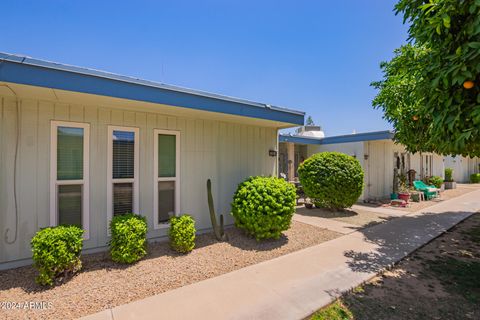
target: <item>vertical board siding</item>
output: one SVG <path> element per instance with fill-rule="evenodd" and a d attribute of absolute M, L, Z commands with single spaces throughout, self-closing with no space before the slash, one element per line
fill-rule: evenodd
<path fill-rule="evenodd" d="M 7 229 L 9 230 L 8 235 L 8 240 L 13 241 L 15 234 L 15 208 L 13 187 L 15 143 L 16 139 L 16 124 L 17 120 L 16 115 L 16 103 L 14 99 L 8 98 L 3 99 L 3 123 L 2 127 L 3 131 L 3 157 L 1 166 L 3 171 L 3 184 L 0 188 L 2 194 L 0 207 L 3 216 L 3 227 L 1 231 L 0 239 L 3 243 L 4 247 L 3 253 L 4 259 L 9 260 L 17 257 L 21 258 L 24 254 L 20 250 L 19 240 L 23 239 L 19 229 L 17 231 L 18 241 L 10 245 L 3 239 L 6 235 Z M 19 226 L 21 225 L 19 216 Z"/>
<path fill-rule="evenodd" d="M 5 192 L 1 191 L 3 186 L 5 186 L 5 171 L 4 144 L 4 139 L 6 135 L 4 128 L 5 124 L 4 123 L 4 98 L 0 96 L 0 235 L 1 237 L 5 231 L 6 222 L 5 219 L 6 217 L 5 204 L 7 200 Z M 0 241 L 0 261 L 6 261 L 5 254 L 5 245 L 4 241 Z"/>
<path fill-rule="evenodd" d="M 139 161 L 140 213 L 146 216 L 149 226 L 149 237 L 166 236 L 167 229 L 153 229 L 153 182 L 153 129 L 180 130 L 180 194 L 181 212 L 190 214 L 195 218 L 197 230 L 211 228 L 207 199 L 206 182 L 210 177 L 213 185 L 212 189 L 216 211 L 224 215 L 228 224 L 233 222 L 230 214 L 230 202 L 238 184 L 250 175 L 275 175 L 276 158 L 268 155 L 268 149 L 276 149 L 276 129 L 205 119 L 169 116 L 154 112 L 141 112 L 94 105 L 83 105 L 80 100 L 74 104 L 26 99 L 19 99 L 21 129 L 17 173 L 17 183 L 19 210 L 18 240 L 13 244 L 7 244 L 3 239 L 6 229 L 10 228 L 9 239 L 14 236 L 15 221 L 13 195 L 13 175 L 16 132 L 16 99 L 0 95 L 0 213 L 0 264 L 31 257 L 30 241 L 35 232 L 51 223 L 49 219 L 50 136 L 51 120 L 57 120 L 90 123 L 90 170 L 89 174 L 90 180 L 90 238 L 83 243 L 86 249 L 105 246 L 108 242 L 107 231 L 107 129 L 109 125 L 139 127 L 140 157 Z"/>

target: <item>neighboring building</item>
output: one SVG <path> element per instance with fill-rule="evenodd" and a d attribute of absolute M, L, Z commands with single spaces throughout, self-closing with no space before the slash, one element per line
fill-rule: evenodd
<path fill-rule="evenodd" d="M 231 199 L 238 184 L 250 175 L 277 175 L 277 158 L 278 130 L 304 124 L 304 113 L 253 102 L 136 79 L 93 70 L 75 67 L 7 54 L 0 55 L 0 269 L 29 263 L 31 255 L 30 240 L 40 228 L 62 224 L 78 224 L 86 230 L 84 248 L 88 251 L 104 249 L 108 242 L 108 223 L 112 216 L 131 211 L 146 216 L 148 223 L 148 238 L 166 237 L 169 216 L 187 213 L 195 217 L 197 230 L 211 228 L 207 204 L 206 181 L 212 178 L 213 192 L 217 212 L 225 214 L 228 223 L 232 222 L 229 212 Z"/>
<path fill-rule="evenodd" d="M 393 131 L 380 131 L 319 138 L 313 137 L 302 134 L 292 135 L 280 135 L 279 159 L 292 159 L 291 169 L 285 173 L 291 181 L 297 174 L 291 170 L 298 168 L 300 162 L 315 153 L 327 151 L 338 151 L 356 157 L 363 167 L 365 174 L 365 188 L 360 200 L 372 200 L 388 198 L 393 189 L 394 168 L 397 167 L 399 173 L 407 174 L 412 168 L 416 173 L 416 179 L 421 179 L 433 175 L 444 176 L 444 163 L 443 156 L 430 153 L 420 153 L 412 154 L 407 152 L 403 146 L 393 142 Z M 294 151 L 288 154 L 287 150 Z M 295 153 L 298 149 L 299 156 Z M 282 168 L 281 163 L 278 168 Z"/>
<path fill-rule="evenodd" d="M 445 168 L 452 168 L 454 173 L 453 172 L 453 177 L 455 181 L 460 182 L 470 182 L 470 175 L 476 173 L 480 173 L 480 158 L 476 157 L 475 158 L 460 156 L 446 156 L 445 159 Z"/>

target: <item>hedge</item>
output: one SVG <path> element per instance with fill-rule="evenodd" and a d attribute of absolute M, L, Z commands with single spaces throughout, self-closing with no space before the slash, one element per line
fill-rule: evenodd
<path fill-rule="evenodd" d="M 193 250 L 195 246 L 195 236 L 196 232 L 194 219 L 189 215 L 184 215 L 177 217 L 170 217 L 170 227 L 169 232 L 170 244 L 173 249 L 181 253 L 187 253 Z"/>
<path fill-rule="evenodd" d="M 273 238 L 276 239 L 280 237 L 281 233 L 290 227 L 292 217 L 295 211 L 296 193 L 296 189 L 294 185 L 289 183 L 282 179 L 274 177 L 266 177 L 258 176 L 249 178 L 240 184 L 235 192 L 231 206 L 232 210 L 232 214 L 235 220 L 235 225 L 258 240 Z"/>
<path fill-rule="evenodd" d="M 358 160 L 351 156 L 337 152 L 321 152 L 313 155 L 300 164 L 298 171 L 300 181 L 304 189 L 305 194 L 312 199 L 317 207 L 322 207 L 332 209 L 340 209 L 350 207 L 356 202 L 362 193 L 364 185 L 364 175 L 363 170 Z"/>
<path fill-rule="evenodd" d="M 114 216 L 110 223 L 111 240 L 109 241 L 111 257 L 113 261 L 121 263 L 133 263 L 139 260 L 146 255 L 146 241 L 147 225 L 145 217 L 131 213 L 122 215 Z"/>
<path fill-rule="evenodd" d="M 42 285 L 53 285 L 55 278 L 60 275 L 72 274 L 81 269 L 82 264 L 80 258 L 81 251 L 83 246 L 83 235 L 84 231 L 76 226 L 57 226 L 42 229 L 35 234 L 31 241 L 33 255 L 34 265 L 40 273 L 36 279 L 36 282 Z"/>

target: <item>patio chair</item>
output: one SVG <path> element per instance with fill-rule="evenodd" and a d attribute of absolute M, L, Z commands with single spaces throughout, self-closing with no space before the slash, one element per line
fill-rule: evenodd
<path fill-rule="evenodd" d="M 423 181 L 417 180 L 413 182 L 413 184 L 415 189 L 424 193 L 426 200 L 430 200 L 433 198 L 438 197 L 438 195 L 440 191 L 439 189 L 432 185 L 426 185 Z"/>

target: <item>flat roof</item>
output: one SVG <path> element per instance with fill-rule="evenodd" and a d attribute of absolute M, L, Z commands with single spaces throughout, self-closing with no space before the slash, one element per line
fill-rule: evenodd
<path fill-rule="evenodd" d="M 222 95 L 184 88 L 92 69 L 68 65 L 17 55 L 0 52 L 0 81 L 70 91 L 162 104 L 193 109 L 275 121 L 296 125 L 304 125 L 304 112 Z"/>
<path fill-rule="evenodd" d="M 279 139 L 280 142 L 291 142 L 299 144 L 308 144 L 319 145 L 343 143 L 356 142 L 366 141 L 383 140 L 389 140 L 393 139 L 394 135 L 393 131 L 386 130 L 384 131 L 377 131 L 344 135 L 335 136 L 320 138 L 309 137 L 303 136 L 294 135 L 280 134 Z"/>

